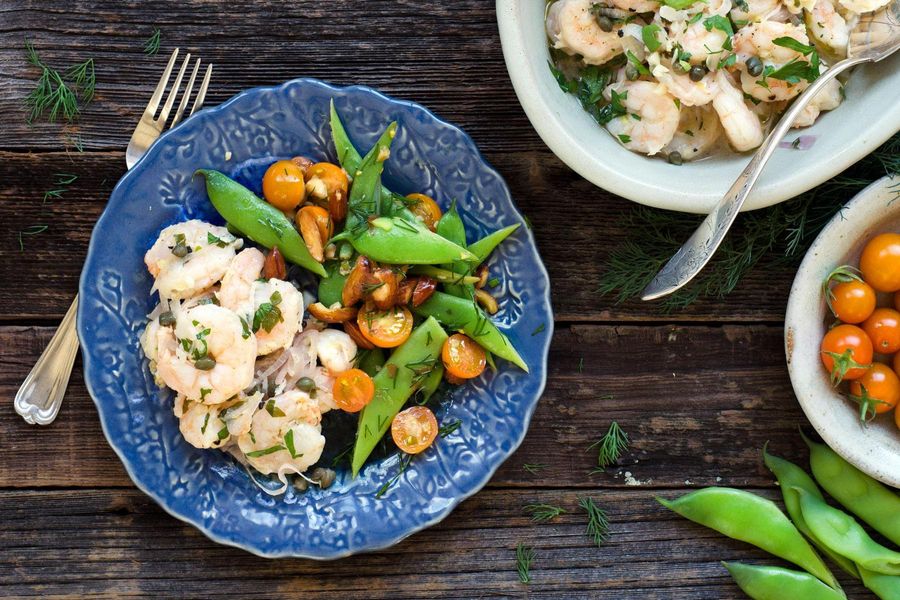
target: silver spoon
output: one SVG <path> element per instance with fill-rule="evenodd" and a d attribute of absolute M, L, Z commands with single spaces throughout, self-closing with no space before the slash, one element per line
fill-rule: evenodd
<path fill-rule="evenodd" d="M 723 240 L 763 169 L 779 143 L 801 111 L 824 86 L 841 72 L 863 63 L 880 61 L 900 49 L 900 0 L 893 0 L 888 6 L 877 12 L 863 15 L 850 35 L 847 58 L 836 63 L 814 81 L 794 102 L 765 140 L 741 174 L 716 206 L 687 241 L 659 272 L 642 293 L 642 300 L 652 300 L 671 294 L 688 283 L 703 269 Z"/>

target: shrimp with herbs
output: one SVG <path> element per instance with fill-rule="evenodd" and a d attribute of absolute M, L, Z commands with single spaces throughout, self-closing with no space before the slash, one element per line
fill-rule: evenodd
<path fill-rule="evenodd" d="M 625 113 L 609 121 L 605 126 L 626 148 L 650 155 L 656 154 L 672 140 L 679 123 L 679 109 L 674 99 L 662 84 L 644 81 L 614 83 L 603 92 L 609 99 L 616 98 L 624 108 Z"/>
<path fill-rule="evenodd" d="M 739 151 L 746 151 L 757 147 L 762 143 L 764 136 L 761 124 L 758 117 L 747 105 L 742 92 L 732 81 L 725 71 L 719 71 L 717 78 L 719 92 L 713 100 L 712 105 L 719 117 L 723 129 L 732 147 Z"/>
<path fill-rule="evenodd" d="M 619 27 L 605 31 L 598 21 L 593 8 L 596 3 L 591 0 L 559 0 L 550 6 L 546 21 L 546 30 L 555 48 L 572 55 L 580 55 L 586 64 L 601 65 L 624 52 L 617 32 Z"/>

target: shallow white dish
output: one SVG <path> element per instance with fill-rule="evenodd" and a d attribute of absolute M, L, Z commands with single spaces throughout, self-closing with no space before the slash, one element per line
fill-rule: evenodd
<path fill-rule="evenodd" d="M 589 181 L 616 194 L 650 206 L 687 212 L 708 213 L 748 162 L 747 156 L 733 155 L 674 166 L 661 159 L 651 159 L 626 150 L 585 112 L 576 98 L 560 89 L 548 66 L 550 59 L 544 25 L 545 2 L 541 0 L 497 0 L 496 5 L 500 35 L 507 68 L 518 98 L 533 126 L 550 149 L 565 163 Z M 789 133 L 786 139 L 793 140 L 799 135 L 818 136 L 812 148 L 804 151 L 787 148 L 777 150 L 744 207 L 750 210 L 775 204 L 804 192 L 829 179 L 872 151 L 900 128 L 900 54 L 875 65 L 866 65 L 855 70 L 846 89 L 846 101 L 837 109 L 821 116 L 813 127 Z"/>
<path fill-rule="evenodd" d="M 847 460 L 863 471 L 889 485 L 900 488 L 900 432 L 894 423 L 893 414 L 881 415 L 866 426 L 859 421 L 857 408 L 833 389 L 819 357 L 820 342 L 826 330 L 826 314 L 828 310 L 822 294 L 821 283 L 833 268 L 842 264 L 857 264 L 863 246 L 874 235 L 885 232 L 900 232 L 900 177 L 885 177 L 864 189 L 824 228 L 806 254 L 792 286 L 785 319 L 785 348 L 788 367 L 794 391 L 807 417 L 827 444 Z"/>

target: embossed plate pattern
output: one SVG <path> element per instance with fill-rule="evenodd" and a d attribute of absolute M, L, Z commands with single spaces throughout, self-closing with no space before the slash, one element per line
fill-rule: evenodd
<path fill-rule="evenodd" d="M 237 546 L 261 556 L 330 559 L 386 547 L 444 518 L 460 501 L 478 491 L 522 440 L 545 383 L 547 354 L 553 327 L 548 278 L 530 231 L 523 226 L 491 258 L 491 274 L 502 282 L 496 290 L 502 299 L 497 319 L 532 369 L 529 375 L 503 362 L 499 369 L 454 392 L 452 401 L 437 416 L 443 421 L 461 420 L 460 428 L 414 460 L 400 479 L 381 499 L 374 498 L 378 488 L 397 471 L 397 456 L 370 463 L 355 480 L 342 471 L 331 488 L 273 498 L 258 490 L 241 467 L 223 452 L 197 450 L 183 440 L 171 408 L 172 396 L 154 385 L 139 347 L 139 335 L 156 298 L 150 298 L 151 280 L 143 265 L 143 254 L 164 226 L 192 217 L 221 222 L 208 202 L 201 181 L 191 179 L 195 169 L 203 167 L 228 172 L 259 193 L 259 181 L 266 166 L 275 159 L 299 155 L 334 160 L 327 117 L 332 97 L 355 145 L 368 149 L 391 119 L 401 123 L 385 173 L 385 184 L 402 193 L 420 191 L 431 194 L 445 207 L 455 198 L 472 240 L 503 226 L 523 222 L 500 175 L 484 161 L 469 136 L 417 104 L 394 100 L 364 86 L 337 88 L 316 80 L 301 79 L 276 87 L 247 90 L 217 108 L 204 110 L 164 135 L 117 185 L 94 230 L 81 280 L 78 324 L 87 386 L 96 404 L 106 437 L 136 484 L 171 514 L 193 525 L 217 542 Z"/>

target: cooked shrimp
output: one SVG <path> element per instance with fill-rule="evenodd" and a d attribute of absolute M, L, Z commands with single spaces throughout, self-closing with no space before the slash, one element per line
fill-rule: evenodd
<path fill-rule="evenodd" d="M 238 446 L 245 455 L 250 465 L 263 474 L 288 471 L 301 473 L 319 460 L 326 440 L 321 434 L 321 414 L 317 404 L 309 395 L 301 391 L 293 390 L 274 397 L 265 402 L 265 406 L 253 415 L 251 429 L 238 437 Z"/>
<path fill-rule="evenodd" d="M 717 72 L 717 81 L 719 92 L 713 100 L 712 105 L 719 117 L 722 126 L 731 145 L 738 151 L 745 151 L 759 146 L 763 140 L 763 131 L 759 119 L 748 107 L 742 93 L 730 79 L 725 69 Z"/>
<path fill-rule="evenodd" d="M 659 7 L 659 2 L 655 0 L 608 0 L 613 6 L 622 10 L 630 11 L 636 13 L 646 13 L 656 11 Z"/>
<path fill-rule="evenodd" d="M 891 0 L 839 0 L 841 5 L 848 10 L 855 13 L 863 13 L 876 11 L 888 5 Z"/>
<path fill-rule="evenodd" d="M 204 304 L 182 311 L 177 315 L 174 329 L 167 327 L 159 328 L 158 336 L 157 374 L 167 386 L 191 399 L 208 404 L 218 404 L 230 399 L 253 382 L 257 343 L 254 335 L 244 336 L 241 322 L 237 315 L 228 309 L 212 304 Z"/>
<path fill-rule="evenodd" d="M 613 92 L 617 93 L 627 113 L 615 118 L 606 124 L 606 128 L 628 149 L 652 155 L 658 152 L 671 141 L 679 123 L 679 110 L 673 97 L 667 92 L 665 87 L 658 83 L 641 81 L 615 83 L 607 87 L 603 94 L 610 100 Z"/>
<path fill-rule="evenodd" d="M 760 76 L 751 75 L 745 67 L 746 58 L 757 55 L 765 64 L 778 67 L 794 60 L 808 61 L 807 57 L 795 50 L 774 44 L 774 40 L 783 37 L 790 37 L 805 45 L 810 44 L 804 27 L 790 23 L 781 23 L 765 21 L 751 24 L 739 30 L 734 37 L 734 47 L 739 59 L 738 63 L 741 67 L 741 83 L 743 91 L 757 99 L 766 102 L 789 100 L 803 91 L 810 84 L 804 79 L 794 84 L 780 79 L 766 78 L 764 82 Z"/>
<path fill-rule="evenodd" d="M 783 6 L 780 0 L 743 0 L 735 2 L 730 14 L 733 21 L 741 22 L 742 21 L 750 23 L 766 20 L 771 15 L 781 10 Z"/>
<path fill-rule="evenodd" d="M 678 74 L 672 71 L 670 67 L 661 64 L 658 53 L 652 53 L 649 58 L 650 69 L 653 75 L 665 88 L 670 94 L 679 100 L 682 105 L 689 106 L 702 106 L 711 102 L 717 92 L 714 73 L 708 73 L 699 81 L 694 81 L 686 74 Z"/>
<path fill-rule="evenodd" d="M 666 155 L 677 152 L 684 161 L 696 160 L 705 156 L 714 148 L 721 134 L 722 130 L 718 117 L 714 110 L 708 107 L 682 107 L 678 128 L 672 140 L 663 150 Z"/>
<path fill-rule="evenodd" d="M 317 350 L 319 361 L 331 374 L 337 374 L 351 369 L 357 353 L 357 346 L 350 336 L 342 331 L 334 329 L 326 329 L 318 333 Z"/>
<path fill-rule="evenodd" d="M 246 319 L 249 315 L 251 323 L 255 307 L 253 301 L 252 285 L 260 277 L 264 264 L 265 258 L 262 252 L 255 248 L 246 248 L 238 253 L 231 262 L 222 279 L 222 283 L 218 295 L 219 302 L 222 306 L 231 310 Z"/>
<path fill-rule="evenodd" d="M 209 405 L 188 399 L 180 393 L 176 399 L 175 413 L 179 420 L 179 429 L 186 441 L 196 448 L 204 449 L 223 446 L 231 438 L 226 421 L 220 416 L 232 402 L 216 405 Z"/>
<path fill-rule="evenodd" d="M 722 0 L 706 8 L 703 13 L 704 17 L 693 23 L 673 23 L 670 28 L 670 33 L 669 37 L 679 44 L 684 51 L 690 54 L 689 62 L 694 65 L 706 64 L 708 58 L 713 57 L 717 60 L 723 55 L 724 46 L 729 38 L 728 33 L 718 28 L 707 29 L 706 19 L 714 15 L 726 15 L 731 8 L 731 0 Z"/>
<path fill-rule="evenodd" d="M 822 111 L 832 110 L 838 107 L 842 100 L 841 83 L 835 79 L 831 79 L 826 86 L 813 97 L 808 105 L 801 111 L 799 116 L 795 120 L 791 127 L 797 128 L 811 126 L 819 116 Z"/>
<path fill-rule="evenodd" d="M 606 32 L 601 29 L 594 14 L 591 12 L 592 0 L 559 0 L 550 6 L 546 20 L 546 31 L 552 42 L 553 47 L 571 55 L 580 54 L 586 64 L 602 65 L 618 55 L 624 53 L 617 31 L 619 27 L 610 32 Z"/>
<path fill-rule="evenodd" d="M 150 273 L 155 279 L 154 288 L 164 298 L 184 299 L 195 295 L 211 287 L 222 278 L 242 241 L 229 234 L 227 230 L 198 220 L 189 220 L 165 228 L 145 255 L 145 263 Z M 181 257 L 175 253 L 185 252 Z"/>
<path fill-rule="evenodd" d="M 316 367 L 312 378 L 315 382 L 317 387 L 315 397 L 316 402 L 317 402 L 321 413 L 324 414 L 331 410 L 338 409 L 333 397 L 334 378 L 325 367 Z"/>
<path fill-rule="evenodd" d="M 811 36 L 817 41 L 831 50 L 837 57 L 841 58 L 846 56 L 849 43 L 850 28 L 846 20 L 836 9 L 834 0 L 816 0 L 811 10 L 805 12 L 805 21 Z"/>

